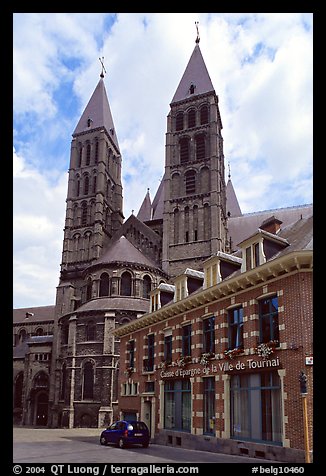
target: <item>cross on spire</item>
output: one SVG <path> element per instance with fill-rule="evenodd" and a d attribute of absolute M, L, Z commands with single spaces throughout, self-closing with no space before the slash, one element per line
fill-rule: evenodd
<path fill-rule="evenodd" d="M 195 41 L 197 45 L 198 43 L 199 45 L 200 40 L 199 31 L 198 25 L 199 23 L 197 20 L 195 23 L 197 32 L 197 36 Z"/>
<path fill-rule="evenodd" d="M 104 78 L 104 71 L 106 74 L 106 69 L 105 69 L 103 61 L 104 59 L 104 57 L 100 58 L 99 59 L 99 60 L 102 66 L 102 68 L 100 76 L 102 78 Z"/>

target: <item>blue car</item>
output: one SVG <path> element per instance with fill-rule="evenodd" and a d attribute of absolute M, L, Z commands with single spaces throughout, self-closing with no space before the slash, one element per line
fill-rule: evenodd
<path fill-rule="evenodd" d="M 145 448 L 148 447 L 150 439 L 149 429 L 145 423 L 141 421 L 126 421 L 122 420 L 114 423 L 109 426 L 106 430 L 102 431 L 100 438 L 100 445 L 116 444 L 119 448 L 123 448 L 129 445 L 141 445 Z"/>

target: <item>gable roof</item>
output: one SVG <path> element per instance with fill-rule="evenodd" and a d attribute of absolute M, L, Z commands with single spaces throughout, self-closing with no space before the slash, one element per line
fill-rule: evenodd
<path fill-rule="evenodd" d="M 104 83 L 103 79 L 101 77 L 74 131 L 73 136 L 75 136 L 81 133 L 87 132 L 92 129 L 101 128 L 105 128 L 109 136 L 119 152 L 119 146 L 110 108 Z M 88 119 L 91 119 L 91 126 L 88 128 Z"/>
<path fill-rule="evenodd" d="M 198 43 L 197 43 L 194 49 L 184 73 L 179 84 L 172 100 L 172 103 L 186 99 L 193 96 L 209 92 L 215 92 L 207 69 Z M 190 94 L 190 90 L 189 89 L 192 84 L 195 86 L 194 94 Z"/>

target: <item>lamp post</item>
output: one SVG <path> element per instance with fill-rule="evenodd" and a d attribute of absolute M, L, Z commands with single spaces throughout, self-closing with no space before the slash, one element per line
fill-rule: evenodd
<path fill-rule="evenodd" d="M 300 388 L 300 392 L 302 397 L 303 411 L 304 434 L 305 454 L 305 461 L 306 463 L 310 463 L 309 437 L 308 430 L 308 422 L 307 399 L 307 377 L 303 371 L 301 371 L 299 376 Z"/>

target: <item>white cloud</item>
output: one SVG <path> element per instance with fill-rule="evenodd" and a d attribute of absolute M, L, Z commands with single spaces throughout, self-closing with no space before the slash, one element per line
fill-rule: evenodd
<path fill-rule="evenodd" d="M 26 165 L 24 159 L 14 151 L 13 158 L 13 169 L 14 173 L 13 218 L 13 271 L 14 279 L 13 290 L 17 306 L 24 307 L 54 303 L 55 289 L 58 284 L 62 247 L 65 205 L 65 201 L 67 190 L 67 174 L 62 174 L 54 185 L 43 175 L 36 170 Z"/>
<path fill-rule="evenodd" d="M 127 219 L 133 209 L 136 215 L 149 186 L 153 199 L 164 171 L 166 122 L 170 103 L 195 45 L 196 32 L 194 22 L 200 20 L 200 47 L 219 100 L 223 126 L 225 164 L 230 160 L 232 180 L 243 212 L 312 202 L 312 14 L 275 14 L 139 13 L 116 14 L 116 21 L 110 29 L 110 14 L 92 13 L 23 13 L 14 15 L 14 94 L 15 142 L 17 154 L 14 158 L 14 238 L 21 254 L 14 255 L 24 273 L 40 274 L 45 243 L 52 243 L 56 261 L 49 274 L 57 280 L 61 255 L 67 177 L 66 172 L 69 166 L 71 134 L 99 79 L 100 65 L 98 58 L 104 56 L 107 73 L 105 83 L 122 155 L 124 214 Z M 24 275 L 15 269 L 15 295 L 27 285 L 18 285 Z M 39 261 L 33 262 L 32 246 L 40 246 Z M 61 92 L 68 83 L 70 96 Z M 19 300 L 24 306 L 31 302 L 32 298 L 28 301 Z M 44 261 L 44 274 L 50 269 Z"/>

